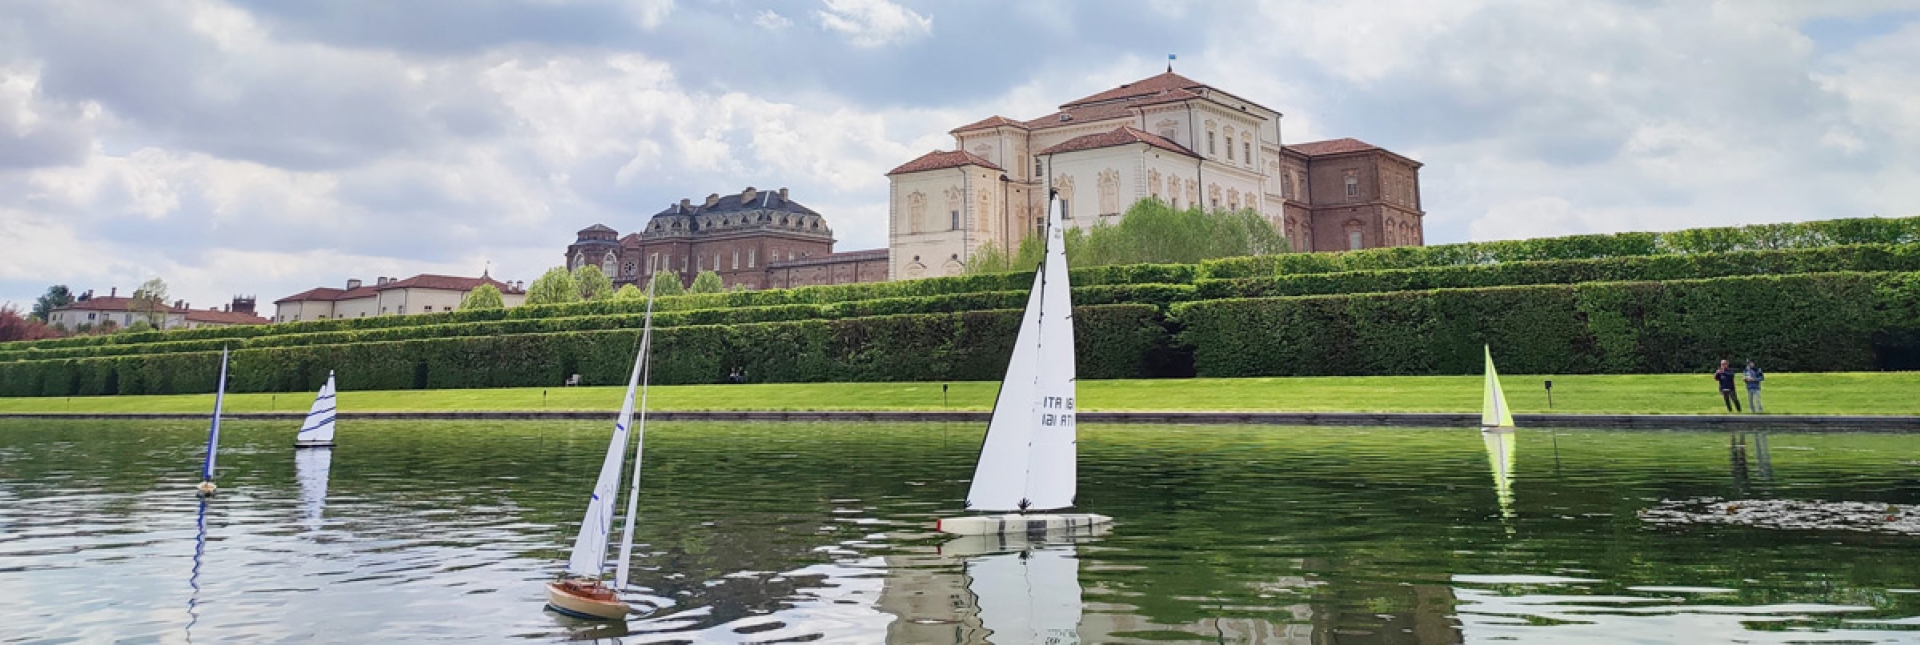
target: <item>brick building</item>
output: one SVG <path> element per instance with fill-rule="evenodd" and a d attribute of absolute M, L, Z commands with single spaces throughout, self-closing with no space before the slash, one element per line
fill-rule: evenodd
<path fill-rule="evenodd" d="M 737 194 L 712 194 L 697 204 L 686 198 L 651 217 L 641 230 L 624 234 L 600 223 L 581 230 L 566 252 L 566 267 L 570 270 L 594 263 L 618 285 L 633 284 L 642 287 L 655 272 L 672 272 L 687 286 L 702 271 L 715 271 L 728 287 L 759 289 L 886 280 L 886 249 L 834 254 L 832 230 L 820 214 L 790 198 L 786 188 L 765 192 L 749 187 Z"/>

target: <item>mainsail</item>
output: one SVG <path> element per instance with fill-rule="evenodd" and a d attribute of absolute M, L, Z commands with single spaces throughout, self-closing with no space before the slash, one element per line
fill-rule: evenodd
<path fill-rule="evenodd" d="M 312 443 L 328 443 L 333 441 L 336 415 L 336 391 L 334 373 L 330 371 L 327 380 L 318 393 L 312 407 L 296 437 L 296 441 Z"/>
<path fill-rule="evenodd" d="M 1068 508 L 1074 504 L 1077 481 L 1076 461 L 1074 333 L 1059 201 L 1050 199 L 1044 260 L 1039 266 L 967 498 L 966 508 L 977 511 L 1036 511 Z"/>
<path fill-rule="evenodd" d="M 567 572 L 578 577 L 598 579 L 603 574 L 606 557 L 606 548 L 616 501 L 618 482 L 622 469 L 625 448 L 635 408 L 635 394 L 641 374 L 646 347 L 647 333 L 643 331 L 641 346 L 637 353 L 622 408 L 617 419 L 607 451 L 568 563 Z"/>
<path fill-rule="evenodd" d="M 228 350 L 223 347 L 219 380 L 217 384 L 215 408 L 213 413 L 203 468 L 203 482 L 209 482 L 213 480 L 216 470 L 216 457 L 225 386 L 227 382 L 228 366 Z"/>
<path fill-rule="evenodd" d="M 1504 397 L 1490 351 L 1490 347 L 1485 347 L 1485 384 L 1483 402 L 1482 428 L 1511 428 L 1515 426 L 1511 411 Z"/>
<path fill-rule="evenodd" d="M 648 298 L 637 368 L 641 375 L 640 383 L 639 420 L 635 433 L 635 459 L 624 520 L 624 525 L 616 569 L 615 590 L 625 589 L 629 578 L 629 565 L 633 543 L 634 524 L 637 513 L 637 501 L 640 484 L 644 442 L 647 384 L 650 377 L 651 321 L 653 310 L 654 282 L 649 281 Z M 630 384 L 626 399 L 626 406 L 631 407 L 635 398 Z"/>

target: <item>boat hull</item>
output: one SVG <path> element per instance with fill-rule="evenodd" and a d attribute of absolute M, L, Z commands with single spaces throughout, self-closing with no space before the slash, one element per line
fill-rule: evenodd
<path fill-rule="evenodd" d="M 940 532 L 957 535 L 1043 534 L 1052 531 L 1085 529 L 1106 525 L 1112 521 L 1111 517 L 1095 514 L 1069 513 L 1064 514 L 1041 513 L 1037 514 L 1011 514 L 946 518 L 936 521 L 935 529 Z"/>
<path fill-rule="evenodd" d="M 596 584 L 588 585 L 567 581 L 547 583 L 549 607 L 563 614 L 580 618 L 604 620 L 624 620 L 629 612 L 630 607 L 602 585 Z"/>
<path fill-rule="evenodd" d="M 295 448 L 311 448 L 334 447 L 336 442 L 330 440 L 297 440 L 294 445 Z"/>

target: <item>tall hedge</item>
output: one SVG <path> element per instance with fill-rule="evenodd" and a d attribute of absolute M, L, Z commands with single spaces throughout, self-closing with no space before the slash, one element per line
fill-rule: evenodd
<path fill-rule="evenodd" d="M 1192 349 L 1197 375 L 1223 377 L 1284 375 L 1471 374 L 1481 371 L 1481 345 L 1491 345 L 1504 370 L 1513 373 L 1666 373 L 1702 370 L 1718 360 L 1754 358 L 1768 368 L 1791 371 L 1834 371 L 1900 368 L 1898 357 L 1912 355 L 1920 325 L 1920 273 L 1829 273 L 1788 276 L 1757 276 L 1661 282 L 1627 282 L 1437 290 L 1377 294 L 1213 300 L 1174 305 L 1173 315 L 1183 327 L 1178 341 Z"/>
<path fill-rule="evenodd" d="M 695 325 L 657 329 L 653 380 L 661 384 L 719 383 L 733 367 L 744 367 L 755 382 L 994 380 L 1002 378 L 1021 316 L 1019 309 L 727 325 Z M 336 371 L 345 390 L 469 388 L 557 385 L 574 372 L 593 385 L 624 382 L 640 335 L 637 329 L 485 336 L 248 349 L 233 352 L 231 392 L 304 391 L 317 388 L 329 370 Z M 37 396 L 198 393 L 211 391 L 218 369 L 218 351 L 29 361 L 0 364 L 0 396 Z M 1169 343 L 1156 308 L 1145 305 L 1105 305 L 1075 308 L 1079 374 L 1083 379 L 1144 376 L 1147 358 Z"/>

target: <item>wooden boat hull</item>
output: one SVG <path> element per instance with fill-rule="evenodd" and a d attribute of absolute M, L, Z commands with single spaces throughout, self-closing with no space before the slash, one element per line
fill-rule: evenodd
<path fill-rule="evenodd" d="M 328 440 L 297 440 L 294 445 L 295 448 L 310 448 L 333 447 L 336 445 L 334 441 Z"/>
<path fill-rule="evenodd" d="M 589 586 L 567 581 L 547 583 L 549 607 L 563 614 L 580 618 L 603 620 L 624 620 L 629 613 L 630 607 L 602 585 L 596 584 Z"/>
<path fill-rule="evenodd" d="M 940 532 L 957 535 L 1043 534 L 1051 531 L 1067 531 L 1092 528 L 1110 523 L 1113 518 L 1096 514 L 1070 513 L 1062 514 L 1039 513 L 1035 514 L 1009 514 L 938 519 L 934 528 Z"/>
<path fill-rule="evenodd" d="M 212 481 L 203 481 L 195 487 L 198 495 L 205 496 L 213 496 L 217 491 L 217 487 Z"/>

